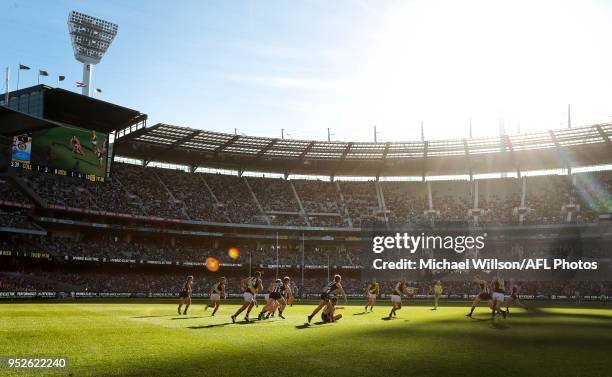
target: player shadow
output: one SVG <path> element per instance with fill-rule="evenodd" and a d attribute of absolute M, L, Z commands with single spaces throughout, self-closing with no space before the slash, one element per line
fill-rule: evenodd
<path fill-rule="evenodd" d="M 492 321 L 491 326 L 491 328 L 498 330 L 506 330 L 512 327 L 506 322 Z"/>
<path fill-rule="evenodd" d="M 192 326 L 188 326 L 187 328 L 195 330 L 200 329 L 206 329 L 210 328 L 223 327 L 232 324 L 231 322 L 225 322 L 227 323 L 212 324 L 208 325 Z"/>
<path fill-rule="evenodd" d="M 480 322 L 487 321 L 492 321 L 493 319 L 490 315 L 486 317 L 477 317 L 473 316 L 467 317 L 466 315 L 466 317 L 471 319 L 472 320 Z"/>
<path fill-rule="evenodd" d="M 381 320 L 386 321 L 388 321 L 396 319 L 397 318 L 393 317 L 385 316 L 386 317 L 382 317 Z"/>
<path fill-rule="evenodd" d="M 328 326 L 332 325 L 331 323 L 320 321 L 309 324 L 311 323 L 305 323 L 301 325 L 296 325 L 295 328 L 299 330 L 311 328 L 316 328 Z M 317 326 L 312 326 L 315 325 Z"/>
<path fill-rule="evenodd" d="M 358 312 L 360 313 L 355 313 L 351 315 L 356 316 L 364 315 L 372 313 L 373 312 Z"/>
<path fill-rule="evenodd" d="M 178 320 L 195 319 L 202 318 L 204 317 L 196 316 L 190 316 L 188 317 L 174 317 L 169 319 L 172 320 Z"/>
<path fill-rule="evenodd" d="M 235 322 L 235 324 L 242 325 L 252 325 L 262 321 L 257 321 L 253 320 L 249 321 L 246 321 L 242 320 L 244 321 L 239 321 Z"/>
<path fill-rule="evenodd" d="M 254 323 L 257 323 L 262 325 L 265 324 L 275 323 L 285 321 L 281 319 L 274 319 L 270 318 L 268 319 L 251 321 Z"/>

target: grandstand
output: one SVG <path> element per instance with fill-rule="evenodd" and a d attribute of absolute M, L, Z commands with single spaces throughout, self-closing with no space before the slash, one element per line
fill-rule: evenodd
<path fill-rule="evenodd" d="M 577 232 L 590 241 L 583 247 L 601 251 L 610 225 L 612 172 L 606 171 L 604 165 L 612 164 L 612 123 L 496 138 L 372 143 L 281 139 L 227 134 L 162 124 L 146 127 L 147 114 L 40 84 L 11 94 L 9 105 L 0 107 L 0 125 L 5 137 L 33 133 L 35 145 L 39 131 L 72 125 L 107 135 L 110 141 L 104 173 L 100 178 L 53 167 L 53 152 L 41 163 L 16 163 L 0 177 L 2 288 L 5 297 L 14 297 L 19 292 L 71 291 L 78 295 L 121 294 L 176 295 L 183 275 L 196 273 L 205 283 L 215 276 L 204 269 L 206 256 L 216 256 L 231 283 L 256 268 L 293 275 L 303 295 L 316 294 L 322 281 L 335 272 L 342 272 L 352 295 L 363 291 L 361 232 L 372 225 L 388 227 L 406 223 L 414 229 L 460 229 L 487 232 L 499 239 L 490 247 L 509 252 L 518 248 L 525 252 L 540 250 L 555 251 L 554 241 L 561 232 Z M 529 295 L 551 297 L 573 289 L 569 284 L 532 281 Z M 610 283 L 602 280 L 580 288 L 593 297 L 610 296 Z M 233 245 L 242 251 L 241 260 L 230 260 L 225 251 Z M 469 293 L 461 281 L 452 287 L 458 295 Z M 100 146 L 81 139 L 82 146 L 101 153 Z M 24 126 L 15 130 L 8 127 L 17 120 Z M 200 285 L 198 293 L 206 292 L 207 283 Z"/>

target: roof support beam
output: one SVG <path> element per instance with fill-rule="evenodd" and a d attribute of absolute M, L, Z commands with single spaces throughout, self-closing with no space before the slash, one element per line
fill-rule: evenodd
<path fill-rule="evenodd" d="M 508 152 L 510 155 L 518 177 L 521 177 L 521 170 L 518 161 L 517 161 L 513 145 L 508 135 L 503 135 L 501 139 L 502 147 L 503 151 L 501 152 Z"/>
<path fill-rule="evenodd" d="M 387 157 L 391 142 L 386 142 L 385 145 L 383 152 L 383 154 L 381 160 L 380 167 L 377 172 L 376 175 L 376 179 L 378 182 L 381 172 L 384 170 Z"/>
<path fill-rule="evenodd" d="M 335 168 L 330 176 L 332 182 L 336 174 L 345 160 L 353 145 L 353 142 L 348 142 Z"/>
<path fill-rule="evenodd" d="M 561 160 L 563 164 L 568 170 L 571 169 L 570 165 L 565 154 L 562 149 L 554 132 L 554 131 L 550 130 L 549 133 L 550 136 L 552 141 L 555 146 L 556 152 L 557 157 Z"/>
<path fill-rule="evenodd" d="M 115 144 L 117 146 L 127 142 L 134 141 L 138 141 L 134 139 L 137 139 L 141 134 L 146 134 L 159 127 L 162 124 L 157 124 L 150 127 L 143 127 L 136 130 L 127 134 L 116 139 Z"/>
<path fill-rule="evenodd" d="M 285 172 L 285 176 L 286 178 L 297 168 L 301 165 L 304 160 L 306 156 L 312 149 L 315 145 L 316 141 L 311 141 L 302 151 L 294 164 Z"/>
<path fill-rule="evenodd" d="M 560 144 L 559 144 L 555 134 L 554 131 L 550 130 L 549 133 L 550 136 L 556 148 L 560 148 Z"/>
<path fill-rule="evenodd" d="M 468 172 L 469 170 L 470 181 L 472 180 L 473 176 L 472 170 L 471 161 L 468 143 L 467 144 L 467 139 L 463 138 L 463 143 L 465 154 L 467 164 Z"/>
<path fill-rule="evenodd" d="M 604 141 L 608 144 L 612 144 L 611 140 L 605 132 L 600 125 L 595 125 L 596 128 L 598 132 Z"/>
<path fill-rule="evenodd" d="M 248 165 L 249 164 L 254 162 L 258 160 L 269 150 L 280 140 L 278 139 L 271 139 L 265 146 L 258 151 L 256 155 L 247 162 L 243 162 Z M 243 165 L 242 170 L 244 173 L 245 168 Z M 242 173 L 239 174 L 242 176 Z"/>
<path fill-rule="evenodd" d="M 241 136 L 242 135 L 234 135 L 233 137 L 228 140 L 224 143 L 217 147 L 214 151 L 214 153 L 215 155 L 221 152 L 228 147 L 234 144 Z"/>
<path fill-rule="evenodd" d="M 259 159 L 277 143 L 278 143 L 279 139 L 272 139 L 259 151 L 257 153 L 253 158 L 252 161 L 258 160 Z"/>
<path fill-rule="evenodd" d="M 424 141 L 423 153 L 422 172 L 422 181 L 426 181 L 425 180 L 427 169 L 428 148 L 429 141 Z"/>
<path fill-rule="evenodd" d="M 194 137 L 200 134 L 202 131 L 198 130 L 194 130 L 194 131 L 175 141 L 172 144 L 168 145 L 166 150 L 156 155 L 156 158 L 160 159 L 167 155 L 168 153 L 172 152 L 175 148 L 180 146 L 184 143 L 190 140 Z"/>

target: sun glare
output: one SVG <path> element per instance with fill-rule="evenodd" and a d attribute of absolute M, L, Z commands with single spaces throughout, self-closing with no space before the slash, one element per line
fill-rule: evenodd
<path fill-rule="evenodd" d="M 607 68 L 612 61 L 608 48 L 610 36 L 609 17 L 600 3 L 545 1 L 540 2 L 520 1 L 510 3 L 485 1 L 440 2 L 417 1 L 402 5 L 384 16 L 384 29 L 372 35 L 371 49 L 359 75 L 352 82 L 347 107 L 351 109 L 348 124 L 378 124 L 385 140 L 420 138 L 420 122 L 424 120 L 427 138 L 466 137 L 471 119 L 475 136 L 491 136 L 499 134 L 499 127 L 504 126 L 506 134 L 516 133 L 519 126 L 523 132 L 567 127 L 567 105 L 572 104 L 574 125 L 605 121 L 611 115 L 609 86 L 612 80 Z"/>

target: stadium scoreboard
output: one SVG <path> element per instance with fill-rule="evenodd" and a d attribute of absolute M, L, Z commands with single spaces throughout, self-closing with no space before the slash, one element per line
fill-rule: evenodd
<path fill-rule="evenodd" d="M 96 182 L 103 182 L 105 178 L 108 146 L 108 134 L 66 125 L 20 135 L 14 137 L 11 154 L 11 168 L 56 174 L 56 175 L 87 179 Z"/>
<path fill-rule="evenodd" d="M 29 170 L 39 172 L 54 174 L 61 176 L 67 176 L 76 178 L 85 179 L 96 182 L 105 182 L 105 176 L 97 176 L 93 174 L 88 174 L 71 171 L 34 164 L 27 162 L 22 162 L 12 160 L 10 166 L 11 168 Z"/>

